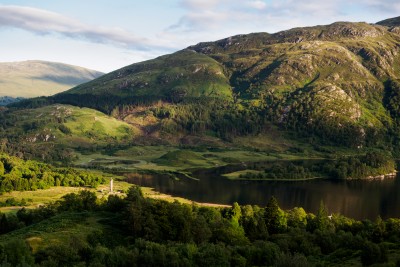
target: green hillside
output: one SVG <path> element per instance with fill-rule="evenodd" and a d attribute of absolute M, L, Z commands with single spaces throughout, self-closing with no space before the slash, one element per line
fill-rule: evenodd
<path fill-rule="evenodd" d="M 173 54 L 164 56 L 151 60 L 131 65 L 107 74 L 100 78 L 69 90 L 66 94 L 85 94 L 102 95 L 147 97 L 168 98 L 172 100 L 178 100 L 185 97 L 196 97 L 203 96 L 227 98 L 232 98 L 231 89 L 223 67 L 215 60 L 207 56 L 190 51 L 181 51 Z"/>
<path fill-rule="evenodd" d="M 261 33 L 234 36 L 214 42 L 201 43 L 176 53 L 148 61 L 134 64 L 72 89 L 54 97 L 53 101 L 92 107 L 117 116 L 122 119 L 130 114 L 129 105 L 144 105 L 158 117 L 167 130 L 176 131 L 180 129 L 202 134 L 210 130 L 223 138 L 263 133 L 272 123 L 286 129 L 294 130 L 306 136 L 316 136 L 326 141 L 353 147 L 359 147 L 371 144 L 381 146 L 388 132 L 392 130 L 394 118 L 387 101 L 400 76 L 399 53 L 400 34 L 392 28 L 364 23 L 337 22 L 330 25 L 291 29 L 273 34 Z M 151 108 L 160 100 L 164 101 L 163 115 Z"/>
<path fill-rule="evenodd" d="M 110 146 L 116 143 L 123 143 L 127 142 L 135 136 L 135 129 L 126 123 L 119 121 L 100 112 L 92 109 L 63 105 L 51 105 L 40 108 L 24 110 L 8 111 L 4 111 L 0 113 L 2 144 L 2 150 L 7 149 L 11 151 L 19 151 L 18 153 L 26 158 L 36 157 L 45 160 L 71 160 L 72 154 L 72 149 L 77 150 L 93 149 L 97 147 L 101 147 Z"/>
<path fill-rule="evenodd" d="M 0 96 L 21 97 L 27 98 L 32 97 L 53 95 L 71 88 L 79 84 L 87 82 L 104 74 L 97 71 L 87 69 L 80 67 L 54 62 L 38 61 L 34 61 L 12 62 L 4 62 L 0 63 Z"/>
<path fill-rule="evenodd" d="M 191 147 L 237 147 L 265 152 L 328 156 L 340 147 L 350 153 L 363 153 L 376 149 L 396 156 L 400 154 L 400 141 L 399 127 L 400 109 L 398 103 L 400 96 L 400 34 L 397 27 L 363 23 L 338 22 L 328 25 L 293 29 L 272 34 L 258 33 L 234 36 L 213 42 L 200 43 L 172 54 L 128 66 L 54 96 L 25 101 L 15 106 L 21 114 L 26 113 L 23 109 L 58 103 L 97 109 L 137 129 L 137 135 L 131 139 L 133 144 L 186 146 Z M 69 126 L 76 128 L 80 124 L 79 120 Z M 76 147 L 72 141 L 68 146 Z"/>

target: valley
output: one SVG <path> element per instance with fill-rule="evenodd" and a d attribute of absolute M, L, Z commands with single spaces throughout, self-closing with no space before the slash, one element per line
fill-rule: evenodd
<path fill-rule="evenodd" d="M 345 266 L 383 264 L 399 265 L 400 238 L 399 201 L 400 180 L 396 172 L 400 151 L 400 20 L 394 18 L 374 24 L 346 22 L 292 29 L 275 33 L 255 33 L 238 35 L 212 42 L 203 42 L 172 53 L 124 67 L 106 74 L 58 64 L 29 61 L 25 78 L 9 74 L 10 83 L 36 79 L 33 87 L 44 89 L 33 93 L 27 86 L 22 93 L 9 84 L 4 99 L 7 105 L 0 108 L 0 266 L 327 266 Z M 16 69 L 13 65 L 0 65 L 0 71 Z M 38 74 L 34 70 L 36 64 L 48 66 Z M 54 82 L 65 84 L 63 88 L 55 88 Z M 28 99 L 13 100 L 21 94 Z"/>

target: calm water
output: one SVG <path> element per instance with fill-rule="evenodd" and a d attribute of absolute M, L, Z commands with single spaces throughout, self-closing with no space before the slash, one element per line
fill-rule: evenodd
<path fill-rule="evenodd" d="M 358 219 L 375 219 L 379 214 L 383 218 L 400 217 L 400 177 L 366 181 L 354 180 L 345 181 L 325 180 L 317 180 L 293 182 L 253 181 L 231 181 L 222 177 L 215 171 L 197 172 L 195 176 L 199 181 L 187 179 L 176 180 L 166 177 L 158 177 L 136 178 L 133 182 L 140 185 L 152 187 L 159 192 L 181 197 L 200 202 L 214 203 L 231 205 L 234 201 L 242 205 L 249 204 L 256 204 L 264 207 L 271 196 L 275 196 L 283 209 L 290 209 L 297 206 L 304 207 L 307 212 L 316 212 L 322 199 L 330 212 L 342 214 L 346 216 Z"/>

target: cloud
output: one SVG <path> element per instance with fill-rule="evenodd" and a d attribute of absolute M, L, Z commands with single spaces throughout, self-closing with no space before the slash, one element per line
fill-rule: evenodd
<path fill-rule="evenodd" d="M 168 30 L 197 31 L 212 29 L 217 29 L 226 26 L 230 26 L 224 22 L 231 22 L 236 20 L 244 15 L 247 15 L 242 9 L 256 8 L 249 3 L 257 2 L 261 2 L 263 1 L 245 0 L 181 0 L 180 5 L 185 11 L 185 14 L 180 18 L 176 24 L 170 26 Z"/>
<path fill-rule="evenodd" d="M 376 17 L 380 14 L 389 17 L 400 11 L 400 2 L 396 0 L 324 0 L 326 1 L 314 0 L 301 1 L 295 0 L 189 0 L 181 0 L 180 5 L 183 9 L 184 13 L 175 24 L 168 28 L 168 30 L 177 32 L 182 31 L 186 32 L 199 31 L 221 30 L 226 32 L 227 28 L 236 30 L 238 34 L 240 30 L 253 29 L 249 31 L 264 31 L 273 32 L 294 27 L 308 26 L 316 24 L 327 24 L 341 20 L 353 21 L 355 19 L 359 19 L 364 20 L 370 18 Z M 373 19 L 367 22 L 375 22 Z"/>
<path fill-rule="evenodd" d="M 332 1 L 323 1 L 321 4 L 320 0 L 308 0 L 307 3 L 295 0 L 225 0 L 181 0 L 181 6 L 186 13 L 179 19 L 177 23 L 168 28 L 169 30 L 180 31 L 206 31 L 210 29 L 215 29 L 221 26 L 241 28 L 245 26 L 258 25 L 262 24 L 266 25 L 271 22 L 276 22 L 280 21 L 279 25 L 289 25 L 299 17 L 304 17 L 304 14 L 315 16 L 330 16 L 337 13 L 336 2 Z"/>
<path fill-rule="evenodd" d="M 252 1 L 248 2 L 248 6 L 256 9 L 261 10 L 265 9 L 267 6 L 267 4 L 263 1 L 258 0 L 256 1 Z"/>
<path fill-rule="evenodd" d="M 400 12 L 400 2 L 397 0 L 386 0 L 382 1 L 378 0 L 366 0 L 364 3 L 370 8 L 385 13 Z"/>
<path fill-rule="evenodd" d="M 75 39 L 81 39 L 96 43 L 103 43 L 112 44 L 130 49 L 142 50 L 159 49 L 165 50 L 172 48 L 159 42 L 136 36 L 130 32 L 120 28 L 100 27 L 85 24 L 79 21 L 62 15 L 57 13 L 35 8 L 19 6 L 0 6 L 0 27 L 8 27 L 17 28 L 32 32 L 40 35 L 55 34 Z"/>
<path fill-rule="evenodd" d="M 181 2 L 181 4 L 182 6 L 188 9 L 194 10 L 195 9 L 200 9 L 211 8 L 217 6 L 220 2 L 224 1 L 218 0 L 185 0 Z"/>

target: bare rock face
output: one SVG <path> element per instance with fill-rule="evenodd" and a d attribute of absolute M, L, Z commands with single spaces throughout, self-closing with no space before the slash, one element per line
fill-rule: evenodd
<path fill-rule="evenodd" d="M 353 39 L 369 37 L 378 37 L 384 35 L 387 30 L 383 27 L 376 26 L 365 23 L 357 23 L 337 22 L 330 25 L 324 26 L 320 26 L 305 28 L 298 28 L 290 30 L 277 33 L 272 35 L 271 42 L 283 42 L 298 43 L 308 41 L 322 40 L 325 41 L 336 41 L 342 39 L 349 38 Z"/>
<path fill-rule="evenodd" d="M 400 36 L 400 26 L 394 26 L 396 27 L 391 27 L 389 30 L 389 32 L 396 33 L 394 34 L 399 34 Z"/>

